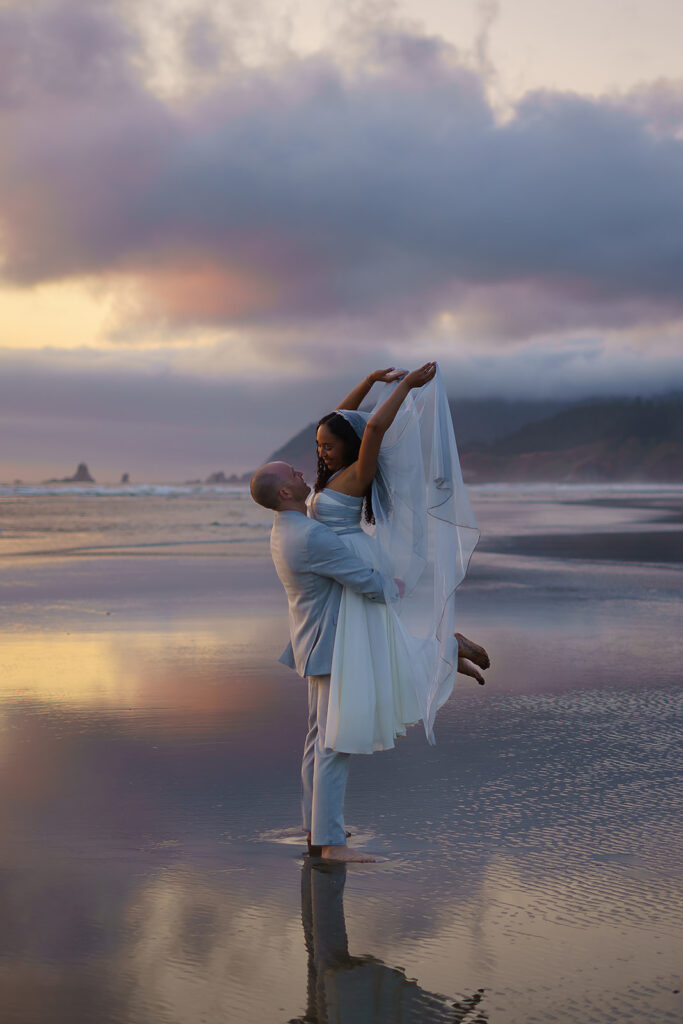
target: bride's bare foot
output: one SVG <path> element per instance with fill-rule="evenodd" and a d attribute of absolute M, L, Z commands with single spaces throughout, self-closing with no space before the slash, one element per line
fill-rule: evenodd
<path fill-rule="evenodd" d="M 464 657 L 459 657 L 457 672 L 472 677 L 481 685 L 485 685 L 485 680 L 478 668 Z"/>
<path fill-rule="evenodd" d="M 462 656 L 473 662 L 482 669 L 486 669 L 490 667 L 490 659 L 485 649 L 467 638 L 463 634 L 456 632 L 454 635 L 457 640 Z"/>
<path fill-rule="evenodd" d="M 375 859 L 371 856 L 352 849 L 347 846 L 322 846 L 322 859 L 337 862 L 370 863 L 375 863 Z"/>

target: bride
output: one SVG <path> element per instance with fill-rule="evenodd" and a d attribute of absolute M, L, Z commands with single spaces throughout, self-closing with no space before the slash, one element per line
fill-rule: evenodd
<path fill-rule="evenodd" d="M 463 484 L 447 400 L 436 363 L 430 362 L 409 373 L 391 368 L 374 372 L 347 395 L 336 410 L 320 419 L 317 431 L 318 472 L 308 514 L 332 528 L 354 553 L 387 576 L 404 582 L 399 602 L 387 593 L 387 605 L 367 601 L 348 588 L 343 589 L 338 617 L 331 674 L 326 740 L 329 747 L 344 753 L 368 753 L 393 747 L 396 736 L 405 735 L 406 727 L 421 720 L 431 743 L 436 712 L 452 692 L 456 670 L 484 681 L 476 666 L 488 667 L 487 652 L 455 631 L 455 590 L 463 578 L 479 534 Z M 379 384 L 372 402 L 368 397 L 375 384 Z"/>

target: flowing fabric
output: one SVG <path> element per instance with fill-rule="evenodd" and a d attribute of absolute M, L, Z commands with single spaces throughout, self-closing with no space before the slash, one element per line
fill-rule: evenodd
<path fill-rule="evenodd" d="M 452 421 L 438 367 L 434 379 L 421 389 L 412 389 L 383 439 L 371 493 L 376 526 L 363 529 L 362 537 L 374 534 L 373 562 L 388 576 L 404 580 L 405 594 L 399 601 L 387 603 L 385 614 L 386 641 L 379 639 L 379 629 L 365 630 L 365 653 L 360 654 L 359 639 L 364 629 L 350 595 L 344 590 L 337 629 L 330 693 L 336 692 L 339 742 L 352 746 L 354 731 L 360 724 L 352 706 L 364 684 L 372 694 L 364 703 L 365 714 L 370 714 L 378 675 L 385 676 L 385 660 L 388 656 L 398 708 L 393 717 L 394 736 L 403 734 L 406 725 L 421 718 L 428 741 L 434 743 L 434 722 L 437 711 L 450 696 L 456 678 L 458 649 L 454 634 L 456 619 L 456 589 L 464 579 L 479 533 L 462 478 Z M 371 414 L 383 403 L 396 385 L 387 384 L 374 387 L 371 401 L 358 411 L 339 410 L 360 437 Z M 373 734 L 371 749 L 385 749 L 394 743 L 367 726 L 355 746 L 368 748 L 368 735 Z M 355 529 L 337 528 L 354 549 L 360 545 L 360 511 Z M 328 489 L 313 499 L 313 514 L 325 519 L 314 509 L 322 494 L 350 499 Z M 345 727 L 353 719 L 353 728 Z"/>

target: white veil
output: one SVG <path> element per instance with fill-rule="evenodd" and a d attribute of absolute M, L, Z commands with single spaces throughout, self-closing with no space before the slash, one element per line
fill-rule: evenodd
<path fill-rule="evenodd" d="M 466 575 L 469 561 L 480 535 L 462 479 L 451 416 L 438 367 L 434 379 L 422 388 L 410 390 L 383 440 L 378 461 L 378 469 L 371 492 L 377 542 L 390 561 L 392 575 L 405 581 L 405 597 L 390 606 L 403 626 L 403 634 L 411 650 L 416 689 L 428 741 L 433 742 L 434 715 L 452 692 L 457 667 L 457 643 L 453 636 L 455 628 L 455 591 Z M 337 410 L 347 419 L 360 436 L 370 416 L 384 402 L 396 384 L 378 384 L 359 411 Z"/>

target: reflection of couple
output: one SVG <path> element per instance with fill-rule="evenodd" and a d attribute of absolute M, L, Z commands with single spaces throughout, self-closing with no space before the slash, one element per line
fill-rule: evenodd
<path fill-rule="evenodd" d="M 488 1018 L 481 1007 L 482 989 L 456 1003 L 424 990 L 414 981 L 409 980 L 402 969 L 391 967 L 371 956 L 353 956 L 349 953 L 343 903 L 346 869 L 344 864 L 323 864 L 309 860 L 304 863 L 302 874 L 302 919 L 308 962 L 307 1014 L 295 1021 L 304 1024 L 383 1024 L 409 1024 L 460 1024 L 485 1024 Z"/>
<path fill-rule="evenodd" d="M 347 395 L 336 412 L 322 418 L 317 431 L 318 472 L 313 499 L 306 507 L 310 489 L 301 474 L 285 463 L 268 463 L 251 478 L 251 495 L 260 504 L 277 512 L 271 536 L 271 555 L 288 597 L 291 643 L 281 660 L 309 679 L 309 726 L 302 765 L 304 825 L 312 852 L 333 860 L 371 860 L 347 847 L 343 808 L 350 754 L 391 748 L 409 724 L 421 721 L 431 742 L 436 712 L 450 694 L 457 669 L 484 682 L 479 670 L 489 664 L 484 650 L 455 632 L 455 591 L 464 576 L 478 533 L 463 485 L 448 406 L 435 363 L 429 363 L 410 373 L 378 371 Z M 382 394 L 364 411 L 358 411 L 375 383 Z"/>

